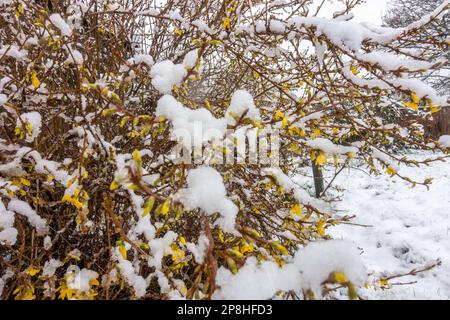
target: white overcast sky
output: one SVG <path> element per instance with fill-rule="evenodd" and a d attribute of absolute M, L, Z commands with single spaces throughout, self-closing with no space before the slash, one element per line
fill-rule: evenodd
<path fill-rule="evenodd" d="M 358 6 L 352 11 L 355 15 L 355 18 L 351 20 L 354 22 L 370 22 L 374 24 L 381 25 L 381 18 L 387 6 L 388 0 L 366 0 L 366 3 Z M 319 16 L 331 18 L 334 12 L 342 10 L 345 6 L 343 4 L 337 1 L 327 1 L 323 7 Z M 315 3 L 321 3 L 321 0 L 316 0 Z"/>
<path fill-rule="evenodd" d="M 354 21 L 360 22 L 364 21 L 368 21 L 377 24 L 381 24 L 381 18 L 387 6 L 388 0 L 367 0 L 366 3 L 354 9 L 355 16 Z"/>

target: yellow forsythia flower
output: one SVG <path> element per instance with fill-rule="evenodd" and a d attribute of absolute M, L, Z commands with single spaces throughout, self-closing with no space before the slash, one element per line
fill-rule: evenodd
<path fill-rule="evenodd" d="M 140 154 L 138 150 L 136 149 L 134 150 L 132 155 L 133 159 L 138 167 L 140 167 L 142 164 L 142 159 Z"/>
<path fill-rule="evenodd" d="M 162 205 L 160 213 L 163 215 L 165 215 L 169 212 L 170 206 L 170 202 L 171 202 L 170 198 L 167 198 L 165 202 Z"/>
<path fill-rule="evenodd" d="M 37 274 L 38 272 L 39 274 L 40 268 L 32 266 L 29 266 L 26 271 L 27 274 L 31 276 L 33 276 Z"/>
<path fill-rule="evenodd" d="M 32 85 L 36 88 L 38 88 L 40 85 L 40 80 L 38 79 L 36 71 L 33 71 L 31 81 L 32 81 Z"/>
<path fill-rule="evenodd" d="M 333 273 L 333 277 L 332 275 L 334 281 L 341 284 L 344 283 L 348 282 L 346 275 L 342 272 L 337 271 Z"/>
<path fill-rule="evenodd" d="M 320 236 L 324 236 L 325 234 L 325 230 L 324 226 L 326 221 L 323 219 L 321 219 L 317 224 L 317 232 Z"/>
<path fill-rule="evenodd" d="M 225 30 L 229 30 L 231 28 L 230 19 L 227 17 L 225 17 L 225 18 L 222 25 Z"/>
<path fill-rule="evenodd" d="M 324 152 L 320 151 L 322 152 L 319 152 L 319 154 L 316 159 L 316 165 L 320 166 L 326 164 L 327 160 L 327 158 Z"/>
<path fill-rule="evenodd" d="M 396 171 L 392 166 L 388 166 L 386 170 L 387 173 L 392 176 L 396 174 Z"/>
<path fill-rule="evenodd" d="M 287 250 L 282 244 L 277 241 L 272 241 L 270 244 L 275 250 L 279 252 L 283 255 L 288 255 L 288 251 Z"/>
<path fill-rule="evenodd" d="M 295 204 L 292 208 L 290 212 L 290 213 L 295 214 L 295 215 L 300 216 L 302 212 L 302 209 L 300 205 L 299 204 Z"/>
<path fill-rule="evenodd" d="M 119 247 L 119 251 L 122 257 L 122 258 L 126 260 L 127 258 L 127 251 L 124 245 L 122 245 Z"/>

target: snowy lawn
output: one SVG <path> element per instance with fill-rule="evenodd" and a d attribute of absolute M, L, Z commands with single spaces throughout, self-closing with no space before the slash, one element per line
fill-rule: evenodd
<path fill-rule="evenodd" d="M 363 289 L 360 293 L 363 297 L 371 299 L 450 299 L 450 163 L 436 162 L 428 167 L 419 168 L 413 167 L 402 167 L 400 173 L 420 181 L 431 176 L 434 179 L 429 191 L 424 187 L 420 186 L 413 188 L 402 180 L 384 175 L 374 177 L 361 170 L 343 171 L 335 182 L 335 186 L 344 189 L 342 199 L 337 205 L 340 215 L 357 215 L 351 222 L 371 227 L 363 227 L 351 225 L 340 225 L 326 230 L 333 238 L 351 240 L 361 248 L 363 260 L 369 272 L 378 277 L 384 272 L 388 274 L 404 273 L 416 268 L 421 268 L 439 257 L 443 265 L 414 277 L 408 276 L 392 280 L 392 283 L 417 282 L 406 285 L 394 285 L 391 289 L 385 290 Z M 423 159 L 428 155 L 422 152 L 412 151 L 407 156 L 415 159 Z M 298 179 L 305 183 L 304 177 Z"/>

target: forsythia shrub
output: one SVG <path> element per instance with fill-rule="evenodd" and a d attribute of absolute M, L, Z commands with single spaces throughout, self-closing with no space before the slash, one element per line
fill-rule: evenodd
<path fill-rule="evenodd" d="M 389 279 L 368 279 L 357 248 L 346 242 L 329 239 L 327 227 L 349 221 L 350 217 L 335 215 L 333 200 L 324 193 L 317 199 L 291 178 L 299 165 L 312 161 L 319 167 L 335 167 L 336 174 L 356 160 L 364 162 L 372 174 L 386 174 L 407 180 L 414 186 L 431 184 L 431 179 L 416 181 L 400 174 L 400 165 L 424 165 L 444 158 L 440 156 L 420 162 L 392 154 L 388 147 L 394 140 L 410 147 L 446 151 L 450 146 L 447 136 L 435 141 L 425 137 L 421 123 L 448 102 L 415 76 L 441 68 L 447 62 L 429 60 L 437 51 L 448 49 L 449 43 L 423 36 L 417 51 L 410 50 L 430 23 L 449 12 L 449 0 L 411 25 L 397 30 L 352 22 L 351 9 L 362 1 L 348 1 L 331 19 L 317 17 L 312 1 L 171 0 L 161 1 L 90 0 L 54 1 L 0 0 L 0 296 L 5 299 L 113 299 L 150 298 L 155 299 L 302 298 L 306 299 L 326 297 L 345 287 L 350 298 L 358 298 L 357 286 L 387 287 Z M 269 153 L 269 163 L 223 162 L 219 157 L 246 158 L 234 149 L 237 137 L 251 133 L 257 136 L 266 128 L 279 132 L 279 150 Z M 197 147 L 205 153 L 191 164 L 174 157 L 173 148 L 189 149 L 182 134 L 194 134 L 199 126 L 221 133 L 214 139 L 203 137 Z M 379 106 L 394 110 L 405 108 L 413 110 L 408 119 L 379 117 Z M 227 129 L 232 135 L 231 144 L 221 144 Z"/>

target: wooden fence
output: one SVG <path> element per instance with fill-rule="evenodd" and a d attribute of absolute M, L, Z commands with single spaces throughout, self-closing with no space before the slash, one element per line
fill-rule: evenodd
<path fill-rule="evenodd" d="M 434 114 L 433 115 L 433 120 L 428 123 L 426 130 L 429 135 L 435 138 L 437 138 L 442 135 L 450 135 L 450 107 L 443 107 L 440 111 Z"/>

